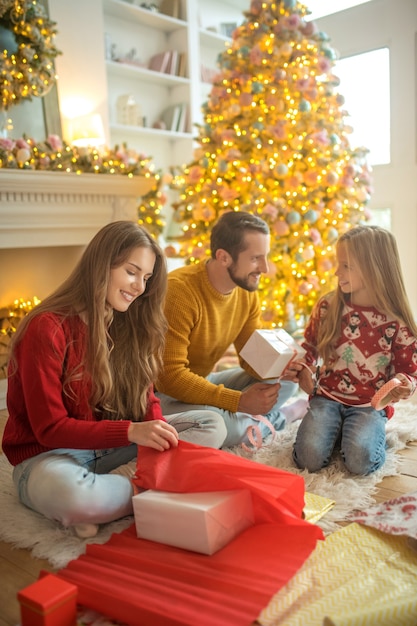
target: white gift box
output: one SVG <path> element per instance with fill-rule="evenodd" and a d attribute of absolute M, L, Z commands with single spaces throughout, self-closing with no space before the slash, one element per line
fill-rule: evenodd
<path fill-rule="evenodd" d="M 137 537 L 209 555 L 218 551 L 254 522 L 251 492 L 243 490 L 196 493 L 176 493 L 148 490 L 133 496 L 133 505 Z"/>
<path fill-rule="evenodd" d="M 283 329 L 261 329 L 255 331 L 241 350 L 240 355 L 257 374 L 263 379 L 280 377 L 283 372 L 291 360 L 296 360 L 302 358 L 305 354 L 305 350 Z"/>

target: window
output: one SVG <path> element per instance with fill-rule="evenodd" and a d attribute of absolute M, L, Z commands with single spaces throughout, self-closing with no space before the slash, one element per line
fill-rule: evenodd
<path fill-rule="evenodd" d="M 309 20 L 315 20 L 321 17 L 328 15 L 362 4 L 371 0 L 304 0 L 304 3 L 312 13 L 308 17 Z"/>
<path fill-rule="evenodd" d="M 334 72 L 341 80 L 339 89 L 345 100 L 344 108 L 349 115 L 347 122 L 353 129 L 353 133 L 349 137 L 349 141 L 352 148 L 363 146 L 369 149 L 368 162 L 373 165 L 390 163 L 390 87 L 389 64 L 389 51 L 387 47 L 369 52 L 342 59 L 336 62 Z"/>

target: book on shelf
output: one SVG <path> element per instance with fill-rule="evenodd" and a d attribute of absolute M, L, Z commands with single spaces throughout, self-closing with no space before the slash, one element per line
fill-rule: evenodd
<path fill-rule="evenodd" d="M 148 63 L 148 69 L 158 72 L 180 76 L 180 72 L 181 54 L 185 55 L 185 53 L 180 53 L 176 50 L 169 50 L 155 54 L 151 57 Z M 186 58 L 183 58 L 182 63 L 181 71 L 186 72 Z"/>
<path fill-rule="evenodd" d="M 164 110 L 161 115 L 161 119 L 164 123 L 166 130 L 174 132 L 185 132 L 187 127 L 188 105 L 185 103 L 180 103 L 171 105 Z"/>
<path fill-rule="evenodd" d="M 173 131 L 177 131 L 178 123 L 180 115 L 180 105 L 176 104 L 177 105 L 171 105 L 164 110 L 161 115 L 161 118 L 165 125 L 166 130 Z"/>
<path fill-rule="evenodd" d="M 160 4 L 160 12 L 171 17 L 178 19 L 181 17 L 180 10 L 180 0 L 163 0 Z"/>
<path fill-rule="evenodd" d="M 187 77 L 187 53 L 182 51 L 179 55 L 178 68 L 178 76 L 181 77 Z"/>
<path fill-rule="evenodd" d="M 170 51 L 170 61 L 167 69 L 166 72 L 172 75 L 178 75 L 178 68 L 179 54 L 177 50 L 174 50 Z"/>
<path fill-rule="evenodd" d="M 180 113 L 178 122 L 177 127 L 177 132 L 186 132 L 187 125 L 188 107 L 186 103 L 182 103 L 180 106 Z"/>
<path fill-rule="evenodd" d="M 148 64 L 148 69 L 158 72 L 162 72 L 163 73 L 167 72 L 171 57 L 170 51 L 166 51 L 155 54 L 151 57 Z"/>

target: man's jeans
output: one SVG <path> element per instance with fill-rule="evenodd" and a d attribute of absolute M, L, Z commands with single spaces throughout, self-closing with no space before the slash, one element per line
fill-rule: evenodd
<path fill-rule="evenodd" d="M 163 414 L 169 423 L 171 414 L 185 411 L 191 417 L 196 416 L 196 412 L 208 411 L 217 413 L 222 416 L 227 430 L 227 435 L 221 447 L 229 447 L 248 442 L 247 429 L 255 424 L 260 428 L 263 437 L 269 435 L 270 431 L 266 425 L 253 419 L 251 414 L 239 412 L 235 413 L 210 405 L 194 405 L 179 401 L 158 391 L 157 396 L 160 400 Z M 238 367 L 211 373 L 205 379 L 216 385 L 222 384 L 227 388 L 243 391 L 255 383 L 260 381 L 252 377 L 241 368 Z M 288 381 L 280 381 L 281 386 L 277 403 L 266 416 L 276 430 L 279 430 L 285 426 L 285 415 L 279 410 L 288 399 L 293 396 L 298 387 L 295 383 Z"/>

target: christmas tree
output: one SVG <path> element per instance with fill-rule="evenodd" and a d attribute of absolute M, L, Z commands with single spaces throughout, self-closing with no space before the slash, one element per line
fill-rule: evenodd
<path fill-rule="evenodd" d="M 368 218 L 366 205 L 370 197 L 370 173 L 364 148 L 351 149 L 348 136 L 353 130 L 347 123 L 348 113 L 343 110 L 344 99 L 339 90 L 339 79 L 332 73 L 337 56 L 326 33 L 319 32 L 315 23 L 308 20 L 308 8 L 295 0 L 252 0 L 249 11 L 244 13 L 244 22 L 234 30 L 231 42 L 218 58 L 219 71 L 214 79 L 208 101 L 203 105 L 204 123 L 199 126 L 197 147 L 193 160 L 176 175 L 173 186 L 180 191 L 173 218 L 181 225 L 180 254 L 189 263 L 200 262 L 208 257 L 211 226 L 224 211 L 243 210 L 255 213 L 268 222 L 271 230 L 270 270 L 262 279 L 260 290 L 264 323 L 271 327 L 283 326 L 291 332 L 302 326 L 313 305 L 321 294 L 334 286 L 333 276 L 335 267 L 334 245 L 339 235 L 352 226 Z"/>

